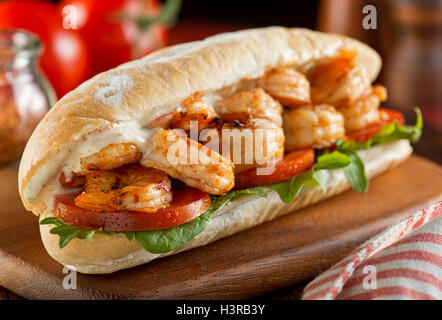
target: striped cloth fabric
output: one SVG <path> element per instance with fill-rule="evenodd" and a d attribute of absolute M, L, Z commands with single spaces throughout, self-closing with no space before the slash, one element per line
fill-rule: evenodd
<path fill-rule="evenodd" d="M 390 299 L 442 299 L 442 200 L 420 211 L 397 224 L 392 226 L 366 242 L 352 253 L 351 255 L 323 273 L 305 287 L 302 298 L 306 300 L 330 300 L 334 299 L 355 300 Z"/>

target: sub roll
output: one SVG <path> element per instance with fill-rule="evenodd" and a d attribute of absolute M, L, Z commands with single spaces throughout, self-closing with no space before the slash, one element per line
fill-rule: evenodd
<path fill-rule="evenodd" d="M 27 144 L 19 168 L 19 192 L 26 209 L 39 216 L 41 237 L 50 256 L 62 264 L 84 273 L 108 273 L 146 263 L 154 259 L 204 245 L 339 194 L 352 187 L 360 192 L 366 192 L 369 179 L 399 164 L 413 152 L 410 143 L 419 139 L 421 124 L 406 126 L 400 113 L 379 106 L 387 97 L 387 90 L 379 84 L 373 84 L 381 68 L 381 59 L 375 51 L 359 41 L 342 36 L 301 29 L 270 27 L 217 35 L 206 39 L 165 48 L 97 75 L 60 99 L 39 124 Z"/>

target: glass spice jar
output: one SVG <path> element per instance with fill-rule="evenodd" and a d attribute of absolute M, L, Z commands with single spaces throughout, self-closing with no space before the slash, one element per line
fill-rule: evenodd
<path fill-rule="evenodd" d="M 0 30 L 0 166 L 19 159 L 31 134 L 39 122 L 55 102 L 56 98 L 53 90 L 49 83 L 43 75 L 38 65 L 38 60 L 43 50 L 42 44 L 34 34 L 21 30 Z"/>

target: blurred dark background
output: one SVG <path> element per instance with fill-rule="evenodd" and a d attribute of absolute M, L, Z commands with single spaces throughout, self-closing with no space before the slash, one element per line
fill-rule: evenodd
<path fill-rule="evenodd" d="M 301 25 L 307 27 L 314 28 L 319 1 L 315 0 L 304 1 L 300 0 L 279 0 L 270 2 L 266 1 L 242 0 L 204 1 L 206 0 L 184 0 L 182 8 L 180 18 L 185 19 L 205 18 L 209 20 L 221 22 L 228 22 L 226 21 L 241 23 L 247 22 L 247 23 L 255 26 L 278 25 L 290 26 L 295 25 Z"/>

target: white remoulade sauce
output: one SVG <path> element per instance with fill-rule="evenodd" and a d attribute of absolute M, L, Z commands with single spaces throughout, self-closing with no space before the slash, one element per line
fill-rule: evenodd
<path fill-rule="evenodd" d="M 130 142 L 135 144 L 143 155 L 148 154 L 154 146 L 153 137 L 158 129 L 147 129 L 141 128 L 139 124 L 135 122 L 119 123 L 115 124 L 108 130 L 94 134 L 89 135 L 83 140 L 68 150 L 63 151 L 40 167 L 32 177 L 24 189 L 23 193 L 27 201 L 31 202 L 39 197 L 46 203 L 47 210 L 53 211 L 53 200 L 54 195 L 63 193 L 74 190 L 65 188 L 58 182 L 59 173 L 63 172 L 68 182 L 72 177 L 73 172 L 78 172 L 81 168 L 81 163 L 80 159 L 89 155 L 94 154 L 110 144 L 126 143 Z"/>

